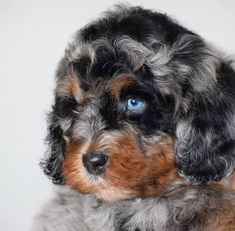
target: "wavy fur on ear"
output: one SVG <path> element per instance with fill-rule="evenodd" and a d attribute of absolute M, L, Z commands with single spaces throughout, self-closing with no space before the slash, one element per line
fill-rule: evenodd
<path fill-rule="evenodd" d="M 191 100 L 187 113 L 182 115 L 177 125 L 176 132 L 176 142 L 177 160 L 180 171 L 180 173 L 188 178 L 191 182 L 198 183 L 203 183 L 220 180 L 231 173 L 234 169 L 235 165 L 235 72 L 230 66 L 230 64 L 220 60 L 215 70 L 215 76 L 205 76 L 208 78 L 213 78 L 214 83 L 212 87 L 207 90 L 202 92 L 197 92 L 194 88 L 191 94 Z M 192 76 L 194 78 L 195 84 L 199 85 L 200 77 Z"/>
<path fill-rule="evenodd" d="M 64 179 L 62 171 L 62 165 L 64 160 L 65 154 L 65 142 L 63 138 L 63 132 L 58 123 L 58 120 L 55 115 L 53 111 L 49 116 L 48 122 L 49 122 L 48 134 L 46 138 L 46 142 L 48 143 L 48 150 L 46 154 L 46 159 L 42 160 L 40 164 L 43 169 L 45 174 L 52 180 L 54 184 L 64 184 Z"/>

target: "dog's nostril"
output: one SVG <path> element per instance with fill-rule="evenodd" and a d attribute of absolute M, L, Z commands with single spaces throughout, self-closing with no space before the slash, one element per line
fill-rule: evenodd
<path fill-rule="evenodd" d="M 105 166 L 107 162 L 108 158 L 108 156 L 102 153 L 88 153 L 90 154 L 83 155 L 82 159 L 84 167 L 86 168 L 88 172 L 93 173 L 91 174 L 99 175 L 105 171 Z"/>

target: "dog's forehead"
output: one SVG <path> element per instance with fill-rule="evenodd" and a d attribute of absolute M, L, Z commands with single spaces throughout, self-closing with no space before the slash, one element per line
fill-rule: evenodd
<path fill-rule="evenodd" d="M 77 59 L 73 63 L 74 77 L 77 78 L 77 83 L 82 90 L 88 95 L 92 94 L 99 97 L 105 92 L 117 96 L 120 91 L 124 88 L 130 87 L 138 82 L 142 82 L 143 85 L 147 80 L 147 78 L 143 79 L 143 75 L 139 73 L 148 68 L 144 66 L 144 62 L 143 57 L 138 57 L 141 64 L 136 62 L 134 64 L 131 59 L 130 54 L 128 58 L 127 56 L 128 50 L 123 51 L 119 51 L 114 45 L 106 45 L 107 40 L 105 43 L 93 48 L 93 53 L 86 54 L 88 53 L 82 49 Z M 138 65 L 138 70 L 135 70 L 135 65 Z M 151 75 L 148 72 L 148 79 Z"/>
<path fill-rule="evenodd" d="M 112 12 L 100 19 L 89 24 L 77 32 L 73 41 L 68 48 L 66 55 L 68 63 L 72 63 L 78 77 L 80 87 L 84 89 L 91 86 L 99 86 L 100 90 L 102 85 L 107 85 L 107 81 L 111 80 L 116 76 L 122 74 L 134 74 L 142 68 L 148 68 L 151 73 L 147 76 L 153 77 L 152 72 L 156 76 L 171 76 L 171 65 L 165 65 L 173 60 L 174 53 L 182 50 L 185 46 L 185 41 L 191 41 L 194 35 L 182 27 L 172 22 L 169 18 L 162 14 L 145 11 L 140 8 L 131 10 Z M 164 92 L 168 93 L 169 91 L 165 83 L 160 82 Z M 183 34 L 189 34 L 185 38 L 179 39 Z M 184 71 L 186 68 L 180 68 Z M 142 82 L 146 83 L 146 79 Z"/>
<path fill-rule="evenodd" d="M 100 103 L 105 101 L 104 100 L 108 98 L 112 98 L 115 100 L 120 100 L 120 96 L 122 92 L 135 89 L 137 86 L 138 82 L 136 78 L 133 74 L 126 73 L 122 73 L 112 77 L 108 78 L 104 76 L 99 76 L 91 78 L 87 81 L 82 80 L 84 79 L 76 76 L 68 79 L 66 86 L 67 92 L 71 98 L 77 99 L 80 103 L 83 102 L 85 103 L 91 101 L 95 101 Z"/>
<path fill-rule="evenodd" d="M 77 36 L 75 41 L 69 52 L 69 60 L 81 81 L 85 81 L 89 83 L 89 84 L 94 83 L 94 79 L 97 83 L 97 79 L 102 81 L 109 80 L 118 75 L 126 73 L 130 74 L 134 73 L 143 67 L 149 66 L 147 59 L 153 55 L 153 51 L 147 45 L 151 38 L 146 38 L 146 44 L 142 43 L 135 39 L 123 34 L 116 34 L 109 37 L 108 36 L 104 36 L 92 41 L 84 41 L 81 37 Z"/>
<path fill-rule="evenodd" d="M 95 84 L 101 81 L 105 82 L 112 79 L 116 76 L 120 74 L 127 73 L 133 73 L 133 66 L 130 62 L 130 58 L 128 56 L 128 48 L 122 48 L 122 51 L 117 47 L 122 45 L 120 44 L 110 44 L 108 39 L 104 38 L 93 42 L 93 43 L 89 44 L 85 44 L 81 43 L 79 48 L 79 52 L 75 51 L 76 58 L 73 62 L 74 71 L 75 70 L 80 81 L 85 81 L 90 84 Z M 130 56 L 130 51 L 129 55 Z"/>

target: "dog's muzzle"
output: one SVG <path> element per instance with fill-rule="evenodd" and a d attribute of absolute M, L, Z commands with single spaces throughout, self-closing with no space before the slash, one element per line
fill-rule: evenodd
<path fill-rule="evenodd" d="M 88 172 L 95 175 L 99 175 L 103 173 L 104 173 L 106 165 L 108 158 L 108 156 L 102 153 L 90 153 L 82 156 L 82 159 L 84 167 L 86 168 Z"/>

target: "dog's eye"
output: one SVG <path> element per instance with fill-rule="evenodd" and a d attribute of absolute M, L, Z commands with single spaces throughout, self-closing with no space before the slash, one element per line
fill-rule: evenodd
<path fill-rule="evenodd" d="M 141 99 L 132 97 L 131 97 L 127 99 L 127 110 L 134 112 L 138 112 L 142 110 L 143 109 L 145 105 L 145 101 Z"/>

